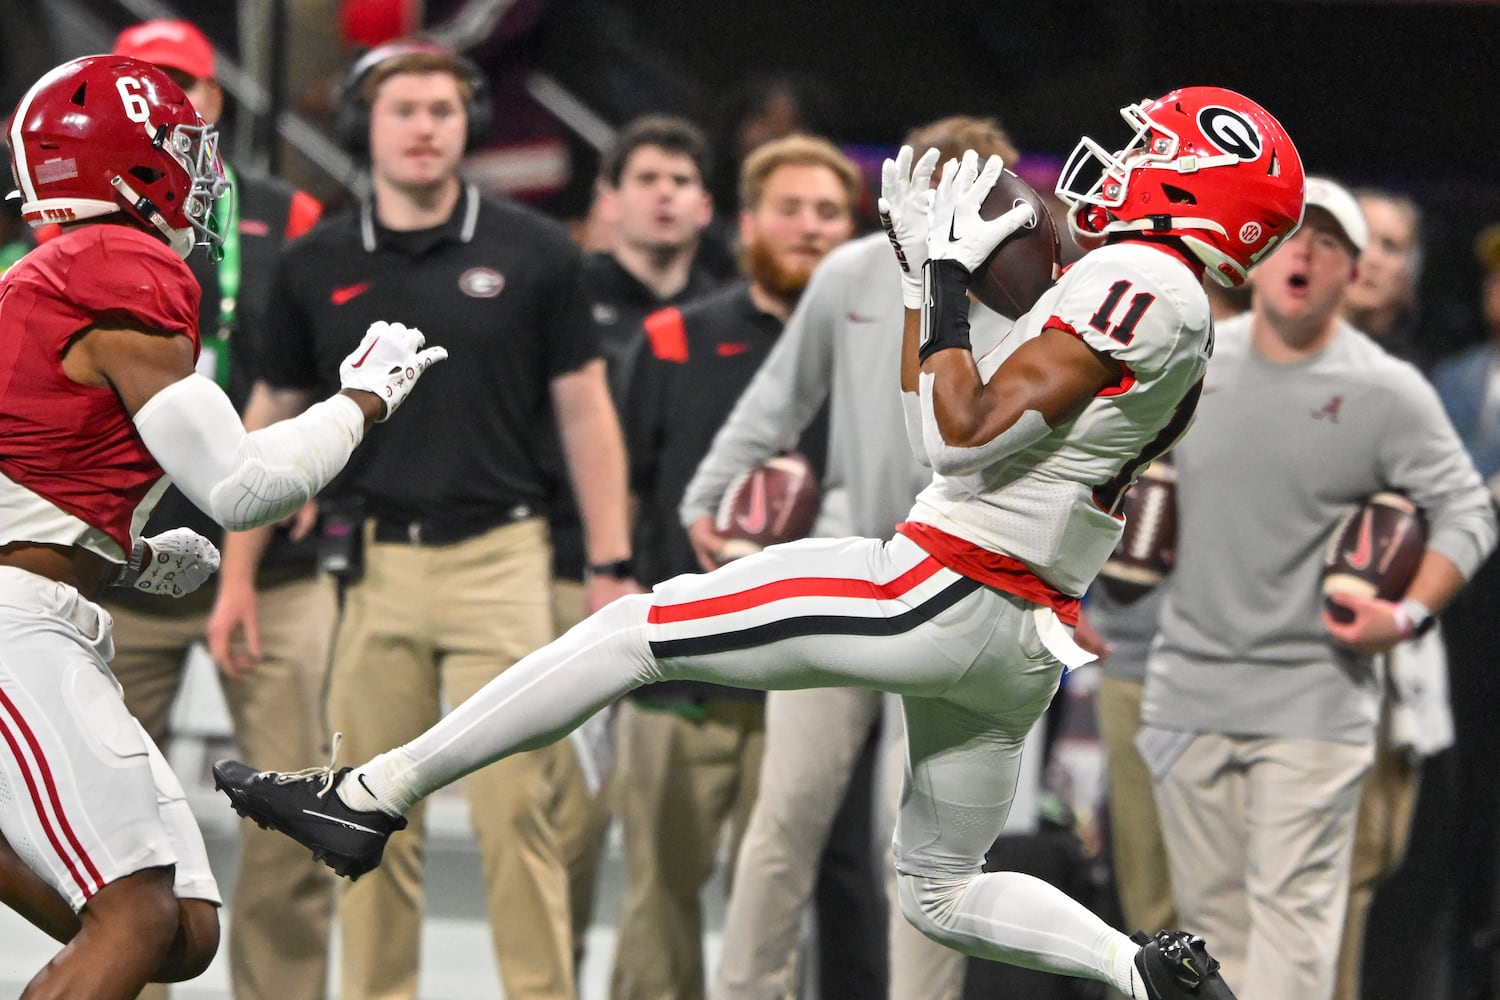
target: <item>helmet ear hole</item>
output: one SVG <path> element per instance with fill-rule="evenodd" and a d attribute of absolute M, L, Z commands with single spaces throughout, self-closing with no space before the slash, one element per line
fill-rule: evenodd
<path fill-rule="evenodd" d="M 1163 192 L 1173 204 L 1186 204 L 1190 205 L 1197 204 L 1197 199 L 1191 192 L 1179 187 L 1164 184 L 1162 187 Z"/>
<path fill-rule="evenodd" d="M 128 173 L 146 185 L 150 185 L 155 183 L 165 175 L 162 172 L 142 165 L 138 165 L 131 168 Z"/>

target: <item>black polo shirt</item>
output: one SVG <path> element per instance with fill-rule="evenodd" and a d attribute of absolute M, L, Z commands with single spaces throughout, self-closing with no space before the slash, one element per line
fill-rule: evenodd
<path fill-rule="evenodd" d="M 638 581 L 649 586 L 680 574 L 700 571 L 691 543 L 678 517 L 678 505 L 698 466 L 744 390 L 769 353 L 784 326 L 780 319 L 760 310 L 750 297 L 748 282 L 743 281 L 696 302 L 659 311 L 644 320 L 646 334 L 625 408 L 632 486 L 638 499 L 634 554 Z M 819 415 L 804 433 L 800 446 L 820 474 L 826 454 L 826 417 Z"/>
<path fill-rule="evenodd" d="M 450 220 L 433 229 L 396 233 L 377 224 L 370 201 L 324 223 L 289 248 L 279 262 L 275 295 L 282 319 L 270 335 L 260 374 L 272 387 L 302 389 L 320 398 L 339 389 L 339 364 L 356 347 L 370 323 L 381 319 L 421 328 L 429 345 L 447 347 L 449 359 L 429 369 L 395 417 L 371 431 L 333 490 L 361 497 L 371 515 L 395 521 L 505 522 L 521 507 L 543 513 L 548 491 L 542 456 L 551 415 L 550 382 L 599 356 L 580 285 L 580 253 L 560 225 L 514 202 L 483 195 L 466 183 Z"/>
<path fill-rule="evenodd" d="M 610 252 L 595 252 L 584 255 L 582 275 L 590 316 L 598 332 L 601 352 L 606 362 L 610 393 L 617 409 L 621 411 L 643 333 L 641 323 L 647 315 L 663 307 L 697 300 L 717 289 L 720 285 L 708 271 L 695 265 L 690 271 L 688 282 L 677 294 L 663 299 L 622 266 Z M 567 477 L 567 470 L 560 443 L 554 443 L 551 456 L 551 470 L 554 489 L 549 520 L 553 549 L 553 571 L 556 578 L 581 581 L 586 560 L 581 520 Z"/>
<path fill-rule="evenodd" d="M 641 325 L 647 315 L 667 306 L 680 305 L 697 300 L 719 289 L 721 284 L 704 268 L 695 264 L 690 270 L 687 283 L 677 294 L 662 298 L 633 275 L 610 253 L 594 252 L 584 256 L 583 277 L 591 317 L 599 333 L 601 353 L 607 364 L 611 396 L 617 407 L 623 406 L 637 357 L 637 349 L 644 334 Z"/>
<path fill-rule="evenodd" d="M 748 282 L 742 281 L 694 303 L 655 312 L 644 321 L 645 333 L 625 408 L 632 484 L 638 500 L 633 550 L 638 582 L 651 586 L 677 575 L 702 571 L 678 515 L 678 506 L 689 482 L 743 392 L 771 350 L 783 328 L 782 320 L 759 309 L 750 297 Z M 759 700 L 764 693 L 694 681 L 671 681 L 651 685 L 634 692 L 638 700 L 655 704 L 690 705 L 706 698 Z M 808 454 L 820 478 L 826 457 L 826 410 L 805 430 L 798 447 Z"/>

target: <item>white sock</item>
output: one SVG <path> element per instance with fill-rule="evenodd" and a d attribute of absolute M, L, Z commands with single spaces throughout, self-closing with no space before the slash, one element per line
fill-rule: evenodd
<path fill-rule="evenodd" d="M 1114 986 L 1126 997 L 1136 1000 L 1147 1000 L 1148 995 L 1134 960 L 1141 950 L 1140 946 L 1128 938 L 1124 938 L 1123 943 L 1111 958 L 1113 969 L 1111 977 Z"/>
<path fill-rule="evenodd" d="M 411 773 L 411 765 L 401 748 L 377 756 L 362 766 L 354 768 L 338 786 L 337 791 L 340 798 L 349 808 L 361 811 L 380 811 L 392 816 L 401 816 L 414 802 L 417 797 L 410 793 L 406 779 Z"/>

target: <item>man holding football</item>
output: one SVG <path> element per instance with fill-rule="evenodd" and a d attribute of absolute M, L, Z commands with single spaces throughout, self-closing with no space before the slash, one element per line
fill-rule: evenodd
<path fill-rule="evenodd" d="M 1369 232 L 1354 196 L 1326 179 L 1308 178 L 1304 225 L 1251 276 L 1252 310 L 1221 325 L 1196 425 L 1172 451 L 1178 478 L 1176 555 L 1148 664 L 1138 745 L 1152 776 L 1178 914 L 1183 923 L 1212 938 L 1226 974 L 1247 996 L 1328 1000 L 1333 991 L 1361 790 L 1372 760 L 1383 678 L 1372 657 L 1425 630 L 1495 545 L 1496 527 L 1489 496 L 1431 387 L 1416 368 L 1391 356 L 1340 316 Z M 1426 514 L 1429 541 L 1414 579 L 1399 602 L 1335 593 L 1326 609 L 1321 590 L 1325 546 L 1346 509 L 1385 489 L 1403 492 Z M 1378 568 L 1382 553 L 1371 549 L 1367 561 Z"/>
<path fill-rule="evenodd" d="M 1213 344 L 1203 276 L 1238 285 L 1260 259 L 1295 232 L 1302 213 L 1302 173 L 1297 151 L 1278 122 L 1256 103 L 1221 88 L 1193 87 L 1122 109 L 1133 135 L 1119 144 L 1082 139 L 1057 186 L 1073 229 L 1098 243 L 1017 323 L 1014 349 L 974 357 L 967 332 L 968 278 L 1003 240 L 1036 221 L 1026 205 L 984 221 L 979 206 L 1002 171 L 997 156 L 981 165 L 974 152 L 944 164 L 936 190 L 928 184 L 938 155 L 922 155 L 911 172 L 889 169 L 881 206 L 904 267 L 923 278 L 922 308 L 906 310 L 901 377 L 910 444 L 935 475 L 892 540 L 816 539 L 775 546 L 706 574 L 674 577 L 648 595 L 625 596 L 497 678 L 425 734 L 356 768 L 280 774 L 225 760 L 214 771 L 236 810 L 310 845 L 341 873 L 355 877 L 375 866 L 402 813 L 432 791 L 493 760 L 556 740 L 598 709 L 643 684 L 684 677 L 765 689 L 857 685 L 901 694 L 907 722 L 908 769 L 893 847 L 903 915 L 928 936 L 966 953 L 1107 983 L 1129 996 L 1159 1000 L 1233 997 L 1201 939 L 1177 931 L 1129 938 L 1054 887 L 1026 875 L 981 870 L 1014 796 L 1025 735 L 1053 697 L 1064 670 L 1092 659 L 1072 639 L 1081 595 L 1120 537 L 1116 509 L 1137 472 L 1187 428 Z"/>

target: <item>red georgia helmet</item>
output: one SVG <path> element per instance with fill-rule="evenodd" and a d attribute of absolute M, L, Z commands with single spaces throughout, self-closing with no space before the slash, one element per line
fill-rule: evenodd
<path fill-rule="evenodd" d="M 1215 87 L 1189 87 L 1120 110 L 1135 134 L 1119 152 L 1111 152 L 1087 136 L 1079 140 L 1056 185 L 1056 195 L 1070 207 L 1069 226 L 1082 239 L 1116 232 L 1177 236 L 1222 286 L 1242 285 L 1249 270 L 1294 233 L 1302 218 L 1304 173 L 1298 153 L 1280 123 L 1259 105 L 1232 91 Z"/>
<path fill-rule="evenodd" d="M 229 188 L 217 155 L 217 131 L 198 116 L 185 94 L 167 75 L 153 65 L 125 56 L 101 55 L 78 58 L 48 71 L 22 98 L 7 127 L 13 177 L 19 188 L 23 218 L 33 226 L 75 221 L 122 211 L 161 232 L 177 254 L 185 259 L 195 244 L 203 243 L 216 252 L 223 239 L 209 227 L 213 202 Z"/>

